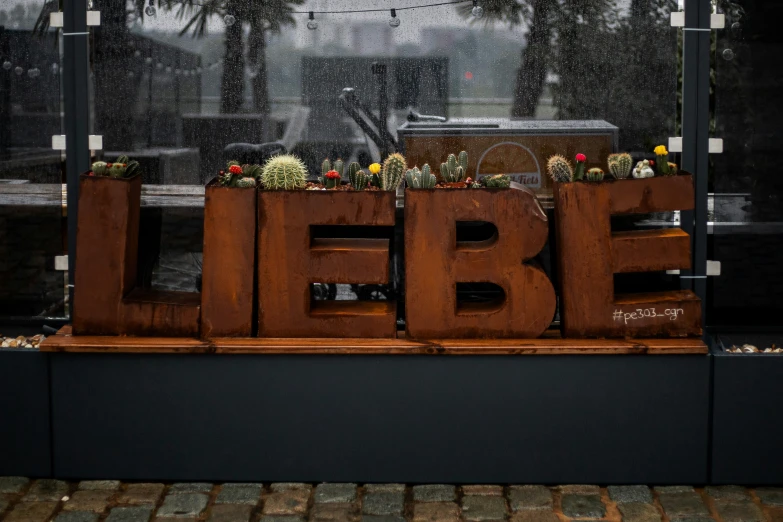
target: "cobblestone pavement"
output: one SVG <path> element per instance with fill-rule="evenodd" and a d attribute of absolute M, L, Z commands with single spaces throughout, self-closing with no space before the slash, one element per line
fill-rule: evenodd
<path fill-rule="evenodd" d="M 664 487 L 573 485 L 547 487 L 538 485 L 427 485 L 375 484 L 229 483 L 223 484 L 201 483 L 124 483 L 113 480 L 85 481 L 74 483 L 56 480 L 31 480 L 20 477 L 0 477 L 0 520 L 11 522 L 140 522 L 159 521 L 174 522 L 197 521 L 234 522 L 446 522 L 466 521 L 554 522 L 572 520 L 597 520 L 639 522 L 665 521 L 690 522 L 783 522 L 783 488 L 746 488 L 735 486 L 696 488 L 689 486 L 668 486 Z"/>

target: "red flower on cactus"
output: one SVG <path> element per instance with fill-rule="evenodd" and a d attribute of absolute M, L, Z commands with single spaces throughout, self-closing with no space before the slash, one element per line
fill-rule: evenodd
<path fill-rule="evenodd" d="M 107 163 L 106 166 L 107 168 L 111 168 L 113 164 L 114 163 Z"/>
<path fill-rule="evenodd" d="M 242 167 L 238 165 L 231 165 L 229 168 L 229 172 L 232 174 L 238 175 L 243 173 Z"/>
<path fill-rule="evenodd" d="M 585 162 L 586 160 L 587 159 L 585 155 L 581 153 L 578 153 L 576 156 L 576 161 L 579 162 Z"/>
<path fill-rule="evenodd" d="M 330 170 L 325 174 L 325 178 L 332 179 L 338 179 L 341 177 L 339 173 L 338 172 L 334 170 Z"/>
<path fill-rule="evenodd" d="M 654 166 L 655 165 L 655 161 L 653 160 L 649 160 L 649 164 L 650 166 Z"/>

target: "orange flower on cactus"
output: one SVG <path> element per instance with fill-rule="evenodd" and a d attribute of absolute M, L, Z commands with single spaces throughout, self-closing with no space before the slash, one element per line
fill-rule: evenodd
<path fill-rule="evenodd" d="M 580 153 L 578 153 L 575 158 L 577 162 L 585 162 L 587 158 L 586 157 L 584 154 Z"/>
<path fill-rule="evenodd" d="M 229 172 L 232 174 L 238 175 L 243 173 L 242 167 L 238 165 L 231 165 L 229 168 Z"/>
<path fill-rule="evenodd" d="M 338 179 L 341 177 L 339 173 L 338 172 L 334 170 L 329 170 L 325 175 L 326 178 L 331 179 Z"/>

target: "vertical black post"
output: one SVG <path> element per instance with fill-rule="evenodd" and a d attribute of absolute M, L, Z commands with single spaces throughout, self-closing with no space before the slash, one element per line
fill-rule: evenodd
<path fill-rule="evenodd" d="M 693 173 L 695 178 L 695 211 L 682 212 L 681 225 L 692 236 L 693 267 L 692 271 L 683 271 L 682 287 L 693 289 L 703 302 L 706 298 L 707 216 L 709 116 L 710 48 L 710 26 L 711 4 L 710 0 L 685 0 L 685 27 L 683 31 L 683 57 L 682 134 L 683 142 L 682 165 L 683 169 Z M 702 307 L 703 318 L 707 307 L 705 303 Z"/>
<path fill-rule="evenodd" d="M 10 77 L 11 71 L 3 71 L 0 71 L 0 154 L 4 154 L 7 150 L 10 133 Z M 9 43 L 4 33 L 4 27 L 0 25 L 0 56 L 4 57 L 2 61 L 10 60 L 10 48 Z"/>
<path fill-rule="evenodd" d="M 151 148 L 153 140 L 153 76 L 155 69 L 155 63 L 154 48 L 149 45 L 148 57 L 152 58 L 152 62 L 149 63 L 148 72 L 148 78 L 147 99 L 148 107 L 146 119 L 147 148 Z"/>
<path fill-rule="evenodd" d="M 382 150 L 380 151 L 382 160 L 390 153 L 388 140 L 385 136 L 388 131 L 388 104 L 389 104 L 387 88 L 387 68 L 385 64 L 376 62 L 372 64 L 372 73 L 378 77 L 379 101 L 379 119 L 381 127 L 379 132 L 384 144 Z"/>
<path fill-rule="evenodd" d="M 73 316 L 74 275 L 76 264 L 76 236 L 78 209 L 79 175 L 90 169 L 89 134 L 89 78 L 88 31 L 86 23 L 87 0 L 71 0 L 64 3 L 63 50 L 63 76 L 64 130 L 66 138 L 66 164 L 67 198 L 69 291 L 71 316 Z"/>

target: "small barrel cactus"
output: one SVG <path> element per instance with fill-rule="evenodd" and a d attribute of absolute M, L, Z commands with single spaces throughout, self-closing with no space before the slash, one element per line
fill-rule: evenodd
<path fill-rule="evenodd" d="M 599 168 L 592 168 L 587 171 L 586 176 L 587 181 L 595 182 L 598 181 L 602 181 L 604 178 L 604 171 Z"/>
<path fill-rule="evenodd" d="M 673 176 L 677 175 L 678 171 L 678 167 L 676 163 L 668 162 L 669 170 L 669 176 Z"/>
<path fill-rule="evenodd" d="M 127 165 L 124 163 L 112 163 L 107 165 L 108 167 L 107 172 L 110 177 L 115 178 L 121 178 L 125 177 L 126 169 Z"/>
<path fill-rule="evenodd" d="M 406 184 L 409 188 L 416 189 L 421 189 L 421 171 L 417 168 L 419 167 L 415 167 L 407 170 L 405 175 L 406 179 Z"/>
<path fill-rule="evenodd" d="M 96 176 L 103 176 L 107 175 L 107 163 L 102 161 L 98 161 L 93 163 L 91 167 L 92 173 Z"/>
<path fill-rule="evenodd" d="M 324 184 L 325 188 L 330 189 L 335 188 L 340 185 L 341 176 L 340 176 L 339 172 L 335 170 L 331 170 L 326 173 L 324 177 Z"/>
<path fill-rule="evenodd" d="M 405 159 L 400 153 L 395 153 L 388 156 L 384 162 L 379 178 L 380 188 L 383 190 L 391 191 L 396 190 L 402 180 L 406 170 L 406 164 Z"/>
<path fill-rule="evenodd" d="M 657 157 L 656 164 L 657 165 L 659 174 L 666 176 L 672 175 L 670 172 L 668 158 L 668 151 L 664 145 L 660 145 L 655 147 L 654 151 Z"/>
<path fill-rule="evenodd" d="M 268 190 L 291 190 L 304 188 L 306 184 L 307 172 L 306 166 L 298 157 L 288 154 L 283 154 L 271 157 L 263 166 L 261 176 L 261 183 L 264 188 Z"/>
<path fill-rule="evenodd" d="M 563 183 L 572 182 L 574 179 L 574 173 L 571 165 L 566 158 L 560 155 L 554 155 L 548 159 L 547 168 L 548 173 L 555 182 Z"/>
<path fill-rule="evenodd" d="M 256 187 L 256 179 L 252 177 L 240 177 L 235 183 L 235 187 L 240 188 L 249 188 Z"/>
<path fill-rule="evenodd" d="M 463 151 L 459 153 L 459 159 L 453 154 L 449 154 L 446 162 L 441 164 L 441 175 L 444 181 L 450 183 L 462 181 L 466 175 L 468 158 L 467 152 Z"/>
<path fill-rule="evenodd" d="M 633 165 L 631 154 L 626 153 L 621 153 L 617 154 L 610 154 L 607 160 L 609 172 L 615 179 L 624 179 L 630 176 Z"/>
<path fill-rule="evenodd" d="M 585 154 L 580 153 L 575 156 L 576 166 L 573 177 L 573 180 L 576 181 L 584 179 L 585 166 L 586 158 Z"/>
<path fill-rule="evenodd" d="M 510 177 L 508 175 L 500 174 L 484 177 L 483 180 L 484 185 L 488 188 L 509 188 L 511 181 Z"/>

